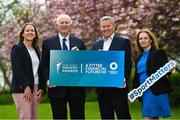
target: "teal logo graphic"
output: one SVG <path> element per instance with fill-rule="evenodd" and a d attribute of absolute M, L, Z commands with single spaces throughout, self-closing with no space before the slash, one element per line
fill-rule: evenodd
<path fill-rule="evenodd" d="M 59 68 L 60 70 L 61 64 L 64 62 L 58 62 L 56 65 L 57 73 L 59 73 Z"/>

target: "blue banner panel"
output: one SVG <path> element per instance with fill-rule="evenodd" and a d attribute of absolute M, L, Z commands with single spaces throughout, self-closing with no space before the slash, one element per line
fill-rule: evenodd
<path fill-rule="evenodd" d="M 73 86 L 92 87 L 123 87 L 125 86 L 124 79 L 124 51 L 73 51 L 51 50 L 50 53 L 50 77 L 49 81 L 50 85 L 55 86 Z"/>

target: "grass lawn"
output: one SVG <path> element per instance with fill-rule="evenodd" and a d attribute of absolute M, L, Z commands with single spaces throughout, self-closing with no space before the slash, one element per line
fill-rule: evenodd
<path fill-rule="evenodd" d="M 10 105 L 0 105 L 0 119 L 18 119 L 15 106 L 14 105 L 14 104 Z M 100 115 L 98 106 L 97 102 L 86 102 L 86 119 L 100 119 Z M 39 113 L 39 119 L 52 119 L 51 111 L 50 106 L 48 103 L 42 103 L 44 104 L 40 104 Z M 133 103 L 128 104 L 130 105 L 130 109 L 131 115 L 133 119 L 139 119 L 143 118 L 141 116 L 141 105 L 137 102 Z M 180 109 L 179 107 L 175 108 L 173 107 L 171 108 L 172 112 L 172 117 L 168 118 L 169 119 L 180 119 Z M 166 120 L 166 119 L 162 119 L 165 120 Z"/>

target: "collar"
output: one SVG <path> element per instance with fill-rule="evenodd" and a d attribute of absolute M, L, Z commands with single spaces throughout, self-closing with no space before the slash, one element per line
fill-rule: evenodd
<path fill-rule="evenodd" d="M 151 48 L 151 46 L 147 48 L 143 51 L 146 52 L 144 51 L 149 51 Z"/>
<path fill-rule="evenodd" d="M 114 33 L 107 39 L 106 40 L 103 36 L 103 38 L 105 41 L 110 40 L 112 40 L 114 37 L 115 33 Z"/>
<path fill-rule="evenodd" d="M 65 38 L 68 42 L 69 40 L 69 36 L 71 35 L 69 35 L 65 37 L 63 37 L 59 32 L 58 36 L 60 40 L 60 41 Z"/>

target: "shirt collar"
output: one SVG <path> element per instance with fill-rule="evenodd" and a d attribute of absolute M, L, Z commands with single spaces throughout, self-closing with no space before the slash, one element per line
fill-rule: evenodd
<path fill-rule="evenodd" d="M 110 40 L 112 40 L 113 39 L 115 34 L 114 33 L 107 39 L 106 39 L 103 37 L 105 41 Z"/>
<path fill-rule="evenodd" d="M 60 33 L 58 34 L 60 41 L 65 38 L 68 42 L 69 40 L 69 35 L 65 37 L 63 37 Z"/>

